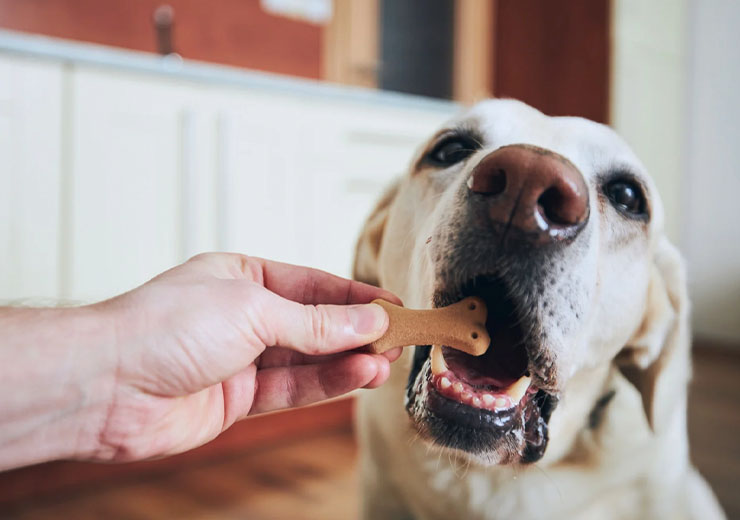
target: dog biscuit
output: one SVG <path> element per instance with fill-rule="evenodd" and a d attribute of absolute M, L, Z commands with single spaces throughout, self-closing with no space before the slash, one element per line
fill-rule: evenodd
<path fill-rule="evenodd" d="M 413 345 L 441 345 L 450 347 L 475 356 L 482 355 L 489 348 L 490 337 L 485 326 L 487 311 L 485 302 L 480 297 L 468 297 L 456 303 L 445 307 L 426 310 L 413 310 L 398 306 L 384 300 L 376 300 L 372 302 L 382 306 L 389 314 L 389 328 L 381 338 L 370 344 L 370 351 L 374 353 L 382 353 L 392 348 Z"/>

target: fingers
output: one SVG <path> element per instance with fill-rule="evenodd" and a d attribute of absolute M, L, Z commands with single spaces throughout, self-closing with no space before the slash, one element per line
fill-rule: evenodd
<path fill-rule="evenodd" d="M 247 417 L 252 406 L 254 399 L 257 382 L 256 381 L 257 368 L 253 363 L 245 369 L 235 374 L 221 383 L 223 394 L 223 401 L 224 413 L 222 431 L 229 427 L 235 422 Z"/>
<path fill-rule="evenodd" d="M 255 362 L 260 369 L 296 365 L 305 365 L 328 361 L 347 354 L 343 353 L 320 355 L 308 355 L 292 349 L 291 348 L 275 347 L 266 348 Z"/>
<path fill-rule="evenodd" d="M 315 269 L 255 258 L 254 260 L 261 264 L 264 284 L 266 288 L 290 300 L 306 304 L 347 304 L 366 303 L 379 298 L 398 304 L 402 303 L 400 299 L 392 293 L 374 286 L 343 278 Z"/>
<path fill-rule="evenodd" d="M 390 362 L 393 362 L 397 360 L 401 355 L 403 351 L 403 347 L 398 347 L 391 349 L 381 354 L 383 356 Z"/>
<path fill-rule="evenodd" d="M 389 377 L 391 368 L 390 363 L 383 355 L 374 355 L 378 361 L 378 371 L 376 375 L 370 382 L 362 387 L 368 389 L 373 389 L 378 387 L 385 383 Z"/>
<path fill-rule="evenodd" d="M 289 347 L 305 354 L 318 355 L 335 353 L 363 346 L 374 341 L 383 335 L 388 327 L 389 319 L 385 310 L 377 304 L 351 305 L 303 305 L 280 297 L 272 292 L 260 289 L 259 293 L 253 295 L 252 302 L 257 307 L 252 313 L 254 329 L 265 346 L 274 346 Z"/>
<path fill-rule="evenodd" d="M 250 415 L 281 409 L 303 406 L 341 395 L 358 388 L 381 385 L 387 378 L 389 373 L 388 361 L 384 357 L 365 354 L 351 354 L 326 363 L 265 369 L 257 371 L 257 385 Z"/>
<path fill-rule="evenodd" d="M 308 355 L 288 348 L 278 347 L 269 347 L 259 356 L 255 362 L 260 369 L 297 365 L 305 365 L 328 361 L 347 354 L 348 353 L 342 353 L 322 355 Z M 402 353 L 402 348 L 398 347 L 387 351 L 379 355 L 386 358 L 390 362 L 396 361 Z"/>
<path fill-rule="evenodd" d="M 290 300 L 306 304 L 350 304 L 367 303 L 378 298 L 402 305 L 401 299 L 389 291 L 370 285 L 336 276 L 317 269 L 293 265 L 235 253 L 202 253 L 191 258 L 185 263 L 162 274 L 171 277 L 178 275 L 203 276 L 213 276 L 226 279 L 245 279 L 256 282 L 270 290 Z"/>

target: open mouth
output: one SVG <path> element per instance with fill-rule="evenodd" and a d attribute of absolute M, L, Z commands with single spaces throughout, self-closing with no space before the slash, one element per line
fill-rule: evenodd
<path fill-rule="evenodd" d="M 431 352 L 431 372 L 433 385 L 444 396 L 473 407 L 492 411 L 508 409 L 519 404 L 530 390 L 531 378 L 528 372 L 528 360 L 524 344 L 525 333 L 524 323 L 501 279 L 496 277 L 480 277 L 472 280 L 460 289 L 460 298 L 472 295 L 480 296 L 485 300 L 488 310 L 486 326 L 491 338 L 491 346 L 484 355 L 476 357 L 444 346 L 433 346 Z M 458 295 L 444 294 L 436 296 L 435 301 L 443 305 L 448 305 Z"/>
<path fill-rule="evenodd" d="M 444 396 L 460 403 L 480 409 L 492 411 L 505 410 L 518 405 L 527 393 L 537 392 L 530 386 L 531 378 L 526 372 L 518 377 L 512 376 L 518 371 L 510 371 L 504 366 L 496 364 L 496 356 L 484 354 L 481 360 L 447 347 L 433 346 L 431 352 L 431 381 L 435 389 Z"/>
<path fill-rule="evenodd" d="M 468 296 L 479 296 L 485 300 L 488 310 L 486 326 L 491 338 L 491 346 L 483 356 L 472 356 L 445 346 L 417 346 L 407 394 L 407 410 L 420 428 L 438 444 L 485 456 L 498 463 L 519 461 L 532 462 L 542 457 L 547 443 L 547 422 L 557 401 L 555 397 L 538 388 L 532 375 L 527 345 L 532 323 L 517 307 L 503 280 L 496 276 L 478 276 L 459 288 L 438 292 L 434 298 L 435 306 L 448 305 Z"/>

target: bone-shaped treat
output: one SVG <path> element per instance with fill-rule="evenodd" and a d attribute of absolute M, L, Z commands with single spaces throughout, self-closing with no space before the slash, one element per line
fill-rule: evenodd
<path fill-rule="evenodd" d="M 382 306 L 389 315 L 389 328 L 381 338 L 370 344 L 370 351 L 374 353 L 382 353 L 392 348 L 413 345 L 441 345 L 450 347 L 475 356 L 482 355 L 489 348 L 490 338 L 485 326 L 487 309 L 484 301 L 478 297 L 468 297 L 456 303 L 445 307 L 428 310 L 413 310 L 398 306 L 384 300 L 376 300 L 372 302 Z"/>

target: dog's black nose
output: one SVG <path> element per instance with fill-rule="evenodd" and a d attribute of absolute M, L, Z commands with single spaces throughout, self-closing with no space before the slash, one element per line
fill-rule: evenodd
<path fill-rule="evenodd" d="M 516 231 L 532 243 L 543 244 L 575 237 L 584 226 L 589 216 L 589 199 L 587 186 L 581 173 L 568 159 L 554 152 L 534 146 L 521 144 L 502 147 L 485 156 L 474 169 L 468 181 L 468 186 L 472 193 L 483 197 L 491 223 Z"/>

